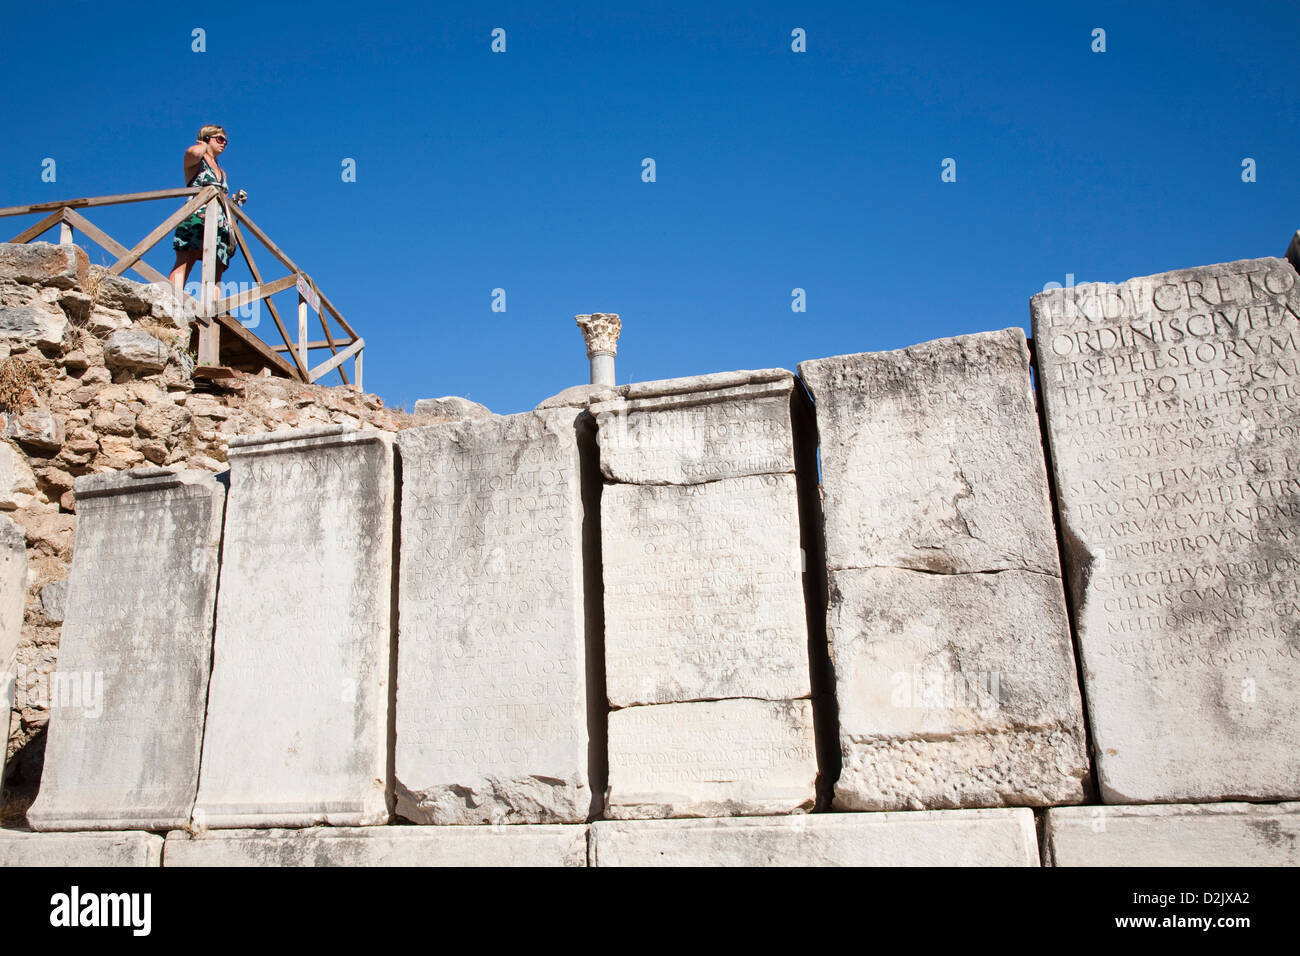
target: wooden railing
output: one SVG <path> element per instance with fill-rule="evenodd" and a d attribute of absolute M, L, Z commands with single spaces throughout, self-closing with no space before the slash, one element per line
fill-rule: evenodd
<path fill-rule="evenodd" d="M 311 383 L 336 370 L 344 384 L 351 384 L 344 363 L 352 359 L 354 384 L 361 387 L 364 341 L 308 276 L 234 202 L 225 202 L 233 216 L 227 223 L 256 284 L 250 290 L 221 298 L 216 277 L 217 211 L 223 201 L 216 186 L 204 186 L 67 200 L 0 208 L 0 217 L 49 213 L 8 241 L 15 243 L 33 242 L 56 225 L 60 226 L 60 243 L 72 244 L 75 229 L 118 258 L 107 270 L 118 276 L 131 269 L 152 283 L 170 281 L 142 258 L 192 213 L 205 209 L 200 300 L 192 311 L 198 330 L 197 365 L 221 366 L 223 330 L 233 338 L 226 350 L 250 352 L 274 373 Z M 78 209 L 177 198 L 188 200 L 129 250 L 88 220 Z M 264 299 L 282 340 L 282 345 L 267 345 L 231 313 Z M 241 228 L 241 223 L 291 274 L 265 283 Z M 298 289 L 298 324 L 296 341 L 291 336 L 270 296 L 292 288 Z M 319 316 L 324 340 L 308 340 L 309 300 Z M 312 368 L 309 361 L 310 352 L 328 349 L 331 355 Z M 337 337 L 331 332 L 328 316 L 332 316 L 343 332 Z M 186 303 L 183 292 L 178 301 Z"/>

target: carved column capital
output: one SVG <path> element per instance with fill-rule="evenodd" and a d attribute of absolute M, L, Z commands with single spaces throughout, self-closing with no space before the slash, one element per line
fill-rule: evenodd
<path fill-rule="evenodd" d="M 576 323 L 583 332 L 589 358 L 599 353 L 617 354 L 617 343 L 621 330 L 621 323 L 619 315 L 614 313 L 594 313 L 575 317 Z"/>

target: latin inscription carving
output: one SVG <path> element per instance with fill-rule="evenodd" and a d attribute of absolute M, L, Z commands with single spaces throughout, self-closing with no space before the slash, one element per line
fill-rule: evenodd
<path fill-rule="evenodd" d="M 1090 285 L 1034 298 L 1034 312 L 1063 521 L 1077 542 L 1076 604 L 1083 604 L 1082 638 L 1084 661 L 1102 679 L 1155 687 L 1199 687 L 1200 691 L 1159 691 L 1150 718 L 1173 734 L 1181 707 L 1210 707 L 1221 731 L 1202 736 L 1199 748 L 1185 732 L 1168 748 L 1170 784 L 1178 794 L 1259 796 L 1300 794 L 1300 772 L 1295 770 L 1299 739 L 1278 683 L 1300 678 L 1296 581 L 1300 547 L 1300 300 L 1295 271 L 1282 260 L 1250 260 L 1139 279 L 1117 286 Z M 1238 783 L 1212 771 L 1197 785 L 1192 761 L 1214 761 L 1219 747 L 1229 764 L 1268 752 L 1276 769 L 1237 766 Z M 1111 757 L 1107 762 L 1117 791 L 1130 785 L 1121 761 Z M 1115 737 L 1103 714 L 1100 734 Z"/>

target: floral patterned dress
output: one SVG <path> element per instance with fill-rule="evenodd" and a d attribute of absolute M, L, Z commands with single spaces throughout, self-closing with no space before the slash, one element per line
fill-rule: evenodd
<path fill-rule="evenodd" d="M 204 209 L 199 209 L 181 222 L 175 230 L 173 246 L 176 251 L 189 250 L 202 252 L 204 235 Z M 233 253 L 234 242 L 227 220 L 224 194 L 218 205 L 218 220 L 216 254 L 223 267 L 228 266 Z M 187 185 L 191 187 L 216 186 L 223 194 L 227 192 L 226 182 L 216 174 L 204 156 L 198 171 Z"/>

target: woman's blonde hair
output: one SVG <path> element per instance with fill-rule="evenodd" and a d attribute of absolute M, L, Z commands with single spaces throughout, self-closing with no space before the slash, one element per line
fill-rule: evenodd
<path fill-rule="evenodd" d="M 225 135 L 225 131 L 223 127 L 219 125 L 205 125 L 199 129 L 197 136 L 197 141 L 201 142 L 205 142 L 211 137 L 220 134 Z"/>

